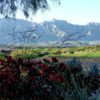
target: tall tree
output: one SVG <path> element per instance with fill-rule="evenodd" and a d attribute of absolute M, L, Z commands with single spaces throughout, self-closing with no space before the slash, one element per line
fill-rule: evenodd
<path fill-rule="evenodd" d="M 48 7 L 48 0 L 0 0 L 0 15 L 3 15 L 4 17 L 15 16 L 15 14 L 17 10 L 18 9 L 22 9 L 23 12 L 26 17 L 30 16 L 29 15 L 30 10 L 33 14 L 34 13 L 39 9 L 47 9 Z M 61 0 L 50 0 L 53 1 L 59 2 Z"/>

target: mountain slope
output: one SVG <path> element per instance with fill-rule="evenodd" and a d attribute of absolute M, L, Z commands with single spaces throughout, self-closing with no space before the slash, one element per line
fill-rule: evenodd
<path fill-rule="evenodd" d="M 98 23 L 92 23 L 85 25 L 79 25 L 71 24 L 63 20 L 54 20 L 46 22 L 40 24 L 34 23 L 19 19 L 13 19 L 9 18 L 7 19 L 1 19 L 0 22 L 0 45 L 7 45 L 24 44 L 39 44 L 58 43 L 69 41 L 76 41 L 78 43 L 77 41 L 84 41 L 84 43 L 90 41 L 91 43 L 96 41 L 96 43 L 98 43 L 100 39 L 100 24 Z M 71 42 L 71 44 L 73 43 L 75 42 Z M 81 42 L 80 44 L 82 45 Z"/>

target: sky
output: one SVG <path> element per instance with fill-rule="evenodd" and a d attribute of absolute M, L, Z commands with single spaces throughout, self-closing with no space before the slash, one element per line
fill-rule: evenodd
<path fill-rule="evenodd" d="M 49 21 L 53 19 L 55 19 L 66 20 L 66 21 L 71 23 L 74 24 L 78 24 L 82 25 L 87 24 L 92 22 L 96 22 L 100 23 L 100 0 L 61 0 L 61 5 L 59 6 L 55 3 L 50 2 L 50 0 L 47 1 L 49 1 L 49 7 L 50 5 L 49 9 L 43 12 L 39 11 L 32 17 L 32 21 L 35 22 L 36 22 L 40 23 L 44 21 Z M 21 11 L 18 11 L 17 16 L 17 18 L 23 18 L 23 15 L 19 12 Z M 52 1 L 54 0 L 51 0 Z"/>

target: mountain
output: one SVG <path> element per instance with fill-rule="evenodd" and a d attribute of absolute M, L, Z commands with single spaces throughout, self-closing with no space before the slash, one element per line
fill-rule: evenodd
<path fill-rule="evenodd" d="M 63 44 L 67 46 L 74 45 L 85 45 L 100 44 L 100 24 L 98 23 L 90 23 L 86 25 L 79 25 L 68 23 L 67 21 L 61 20 L 57 20 L 55 19 L 51 21 L 46 21 L 42 23 L 39 24 L 31 22 L 25 20 L 17 19 L 8 18 L 6 19 L 1 19 L 0 22 L 0 45 L 21 45 L 26 44 L 30 45 L 34 44 L 43 45 L 53 45 L 51 44 L 59 45 L 57 44 L 61 45 Z"/>

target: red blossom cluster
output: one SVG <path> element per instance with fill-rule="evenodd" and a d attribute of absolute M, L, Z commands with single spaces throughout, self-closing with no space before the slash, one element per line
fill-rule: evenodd
<path fill-rule="evenodd" d="M 83 83 L 86 84 L 88 83 L 88 86 L 91 87 L 89 83 L 87 82 L 91 82 L 92 81 L 88 80 L 92 78 L 88 76 L 83 75 L 85 74 L 80 74 L 82 71 L 82 66 L 80 65 L 74 66 L 76 67 L 71 67 L 71 64 L 69 65 L 59 61 L 56 57 L 49 58 L 47 59 L 45 58 L 41 60 L 35 61 L 37 60 L 25 59 L 19 58 L 15 59 L 10 56 L 4 60 L 0 59 L 0 97 L 6 97 L 11 99 L 9 100 L 14 100 L 19 98 L 23 98 L 25 99 L 23 100 L 28 100 L 24 98 L 32 98 L 40 97 L 40 99 L 38 100 L 51 100 L 51 97 L 53 100 L 54 94 L 58 99 L 56 100 L 60 100 L 61 97 L 62 99 L 62 92 L 60 89 L 61 86 L 64 86 L 62 87 L 65 91 L 67 87 L 68 88 L 71 88 L 67 86 L 69 86 L 73 87 L 72 81 L 71 79 L 73 74 L 73 76 L 77 84 L 80 85 L 81 88 L 84 88 L 84 86 L 82 86 Z M 100 76 L 97 76 L 94 78 L 91 79 L 97 81 L 98 77 L 100 77 Z M 99 84 L 95 84 L 97 89 L 98 87 L 99 89 Z M 95 87 L 93 84 L 92 87 L 93 85 L 95 89 Z M 81 82 L 80 80 L 81 78 Z"/>

